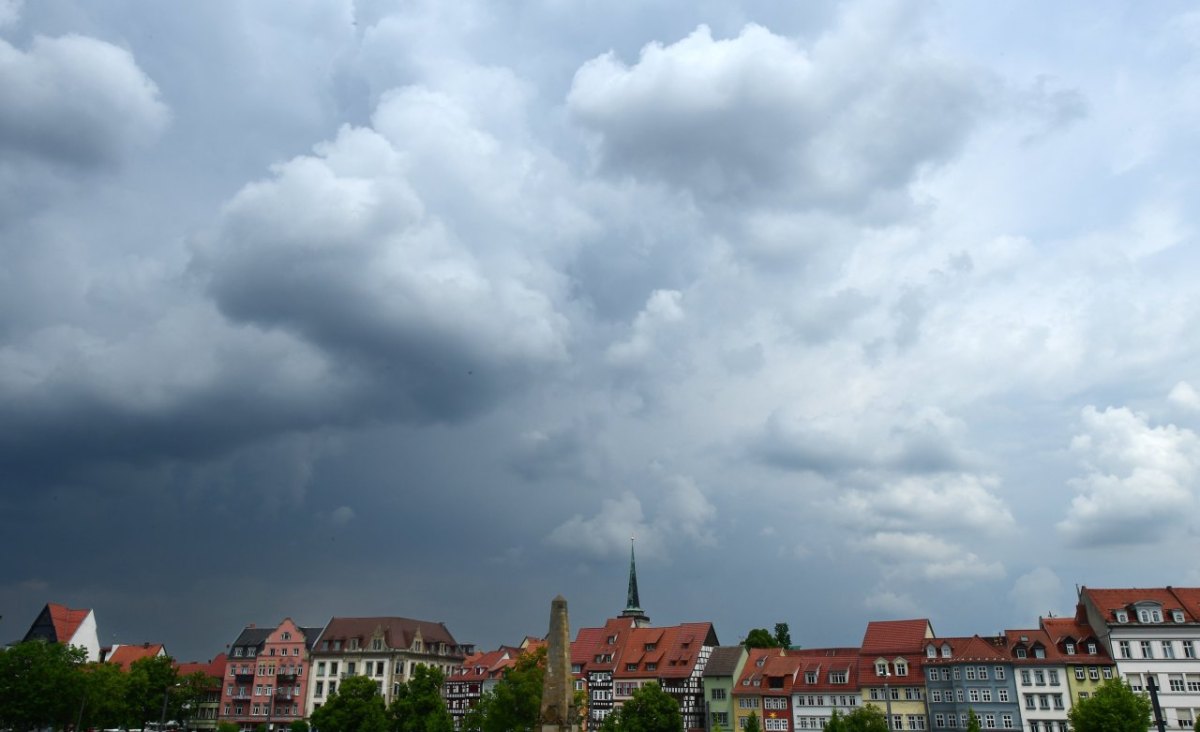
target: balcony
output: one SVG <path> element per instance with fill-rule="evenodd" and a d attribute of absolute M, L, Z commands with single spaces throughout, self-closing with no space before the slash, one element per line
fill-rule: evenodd
<path fill-rule="evenodd" d="M 251 667 L 252 668 L 246 668 L 240 669 L 235 671 L 235 677 L 240 678 L 253 678 L 255 675 L 255 669 Z"/>
<path fill-rule="evenodd" d="M 290 688 L 288 689 L 277 688 L 275 691 L 274 696 L 277 701 L 283 700 L 290 701 L 300 698 Z"/>
<path fill-rule="evenodd" d="M 294 670 L 288 671 L 281 670 L 276 674 L 276 678 L 280 680 L 290 681 L 294 681 L 296 679 L 297 675 Z"/>

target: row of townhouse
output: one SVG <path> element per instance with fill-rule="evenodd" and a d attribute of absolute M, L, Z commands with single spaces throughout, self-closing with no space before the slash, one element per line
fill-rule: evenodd
<path fill-rule="evenodd" d="M 823 729 L 835 712 L 847 713 L 868 703 L 886 712 L 892 730 L 963 730 L 973 710 L 985 729 L 1019 729 L 1028 732 L 1068 732 L 1069 711 L 1107 679 L 1119 677 L 1137 691 L 1155 690 L 1166 729 L 1191 730 L 1200 710 L 1200 588 L 1080 589 L 1074 617 L 1042 617 L 1035 627 L 1012 629 L 993 636 L 939 637 L 927 619 L 872 621 L 857 648 L 746 650 L 740 646 L 720 647 L 712 623 L 702 622 L 654 628 L 638 602 L 635 564 L 631 555 L 629 592 L 625 610 L 602 626 L 579 629 L 570 654 L 575 686 L 586 698 L 585 726 L 594 729 L 644 685 L 655 682 L 678 701 L 686 730 L 733 730 L 744 726 L 753 712 L 768 732 Z M 218 720 L 232 721 L 245 731 L 263 724 L 277 728 L 306 716 L 328 700 L 345 678 L 356 675 L 371 678 L 388 704 L 420 664 L 436 667 L 447 675 L 442 691 L 456 724 L 525 652 L 534 651 L 542 641 L 528 637 L 519 645 L 482 653 L 456 641 L 443 624 L 398 617 L 334 618 L 321 627 L 303 627 L 288 619 L 273 627 L 246 626 L 222 657 L 186 670 L 204 670 L 214 677 L 213 693 L 205 700 L 197 728 L 213 728 Z M 99 648 L 93 612 L 48 604 L 25 636 L 83 646 L 94 659 L 123 664 L 135 656 L 166 654 L 162 645 L 146 644 Z"/>
<path fill-rule="evenodd" d="M 867 703 L 884 710 L 892 730 L 959 730 L 967 728 L 969 714 L 974 710 L 984 729 L 1019 729 L 1028 732 L 1068 732 L 1070 708 L 1092 695 L 1104 681 L 1118 676 L 1139 692 L 1155 686 L 1166 730 L 1193 730 L 1200 707 L 1200 588 L 1081 590 L 1075 617 L 1041 617 L 1037 627 L 1007 630 L 996 636 L 939 637 L 927 619 L 870 622 L 859 648 L 784 650 L 717 647 L 703 676 L 708 730 L 743 729 L 753 713 L 767 732 L 823 729 L 835 711 L 845 714 Z"/>
<path fill-rule="evenodd" d="M 336 693 L 339 683 L 350 676 L 363 676 L 373 679 L 386 704 L 391 702 L 419 665 L 435 667 L 447 675 L 461 667 L 465 658 L 475 651 L 471 646 L 458 643 L 443 624 L 400 617 L 376 617 L 356 618 L 334 617 L 323 627 L 301 627 L 289 618 L 274 627 L 262 628 L 247 626 L 232 643 L 223 673 L 219 718 L 238 724 L 241 730 L 251 730 L 262 724 L 279 729 L 295 720 L 304 719 Z"/>

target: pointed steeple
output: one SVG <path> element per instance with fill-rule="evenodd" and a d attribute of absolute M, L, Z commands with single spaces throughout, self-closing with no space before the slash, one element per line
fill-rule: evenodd
<path fill-rule="evenodd" d="M 637 626 L 641 627 L 649 625 L 649 619 L 641 608 L 638 589 L 636 571 L 636 563 L 634 547 L 635 537 L 631 537 L 631 550 L 626 609 L 619 616 L 625 618 L 632 618 Z"/>

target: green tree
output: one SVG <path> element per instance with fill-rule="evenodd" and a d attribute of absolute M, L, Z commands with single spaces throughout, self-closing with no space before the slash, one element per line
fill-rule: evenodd
<path fill-rule="evenodd" d="M 792 645 L 788 623 L 775 623 L 775 629 L 774 638 L 778 646 L 785 649 L 790 649 Z"/>
<path fill-rule="evenodd" d="M 20 731 L 44 727 L 58 727 L 74 724 L 84 699 L 84 680 L 81 667 L 86 658 L 86 650 L 45 641 L 40 639 L 20 643 L 0 653 L 0 728 L 10 728 Z"/>
<path fill-rule="evenodd" d="M 780 646 L 774 635 L 764 628 L 755 628 L 750 630 L 742 644 L 748 649 L 759 648 L 774 648 Z"/>
<path fill-rule="evenodd" d="M 324 705 L 313 711 L 310 718 L 313 726 L 320 732 L 387 732 L 389 727 L 387 711 L 375 681 L 365 676 L 351 676 L 343 681 L 335 692 Z"/>
<path fill-rule="evenodd" d="M 977 714 L 973 710 L 969 708 L 968 723 L 966 730 L 969 732 L 981 732 L 981 724 Z M 1145 730 L 1141 731 L 1145 732 Z"/>
<path fill-rule="evenodd" d="M 239 732 L 239 726 L 235 723 L 228 721 L 220 721 L 216 728 L 216 732 Z"/>
<path fill-rule="evenodd" d="M 417 665 L 409 681 L 400 685 L 394 700 L 388 710 L 393 732 L 453 732 L 453 720 L 441 695 L 444 676 L 440 670 L 424 665 Z"/>
<path fill-rule="evenodd" d="M 677 701 L 663 690 L 656 682 L 650 682 L 635 690 L 631 698 L 606 718 L 600 728 L 600 732 L 678 732 L 684 726 Z M 748 725 L 745 730 L 753 732 Z"/>
<path fill-rule="evenodd" d="M 164 703 L 170 706 L 170 696 L 179 677 L 173 659 L 165 655 L 138 659 L 131 664 L 126 685 L 127 727 L 145 729 L 148 722 L 158 722 L 163 714 Z M 167 708 L 168 716 L 171 709 Z"/>
<path fill-rule="evenodd" d="M 1103 683 L 1089 698 L 1078 701 L 1069 712 L 1070 727 L 1076 732 L 1145 732 L 1150 724 L 1152 706 L 1147 696 L 1133 692 L 1124 682 L 1114 678 Z"/>
<path fill-rule="evenodd" d="M 289 732 L 309 732 L 309 724 L 303 720 L 295 720 L 289 724 Z"/>
<path fill-rule="evenodd" d="M 761 725 L 758 717 L 756 713 L 752 712 L 746 719 L 746 723 L 743 728 L 744 732 L 761 732 Z"/>
<path fill-rule="evenodd" d="M 835 711 L 826 727 L 824 732 L 888 732 L 886 716 L 878 707 L 868 704 L 853 711 L 843 716 Z"/>
<path fill-rule="evenodd" d="M 211 688 L 219 688 L 220 680 L 216 679 L 201 671 L 197 671 L 179 678 L 172 690 L 171 699 L 171 706 L 168 711 L 170 719 L 186 723 L 196 718 L 199 712 L 201 704 Z"/>
<path fill-rule="evenodd" d="M 546 650 L 543 646 L 535 652 L 522 654 L 513 666 L 506 671 L 494 689 L 484 694 L 475 707 L 465 716 L 463 727 L 469 732 L 506 732 L 539 729 L 541 698 L 545 666 Z"/>
<path fill-rule="evenodd" d="M 89 663 L 82 668 L 82 673 L 84 692 L 83 713 L 80 717 L 81 727 L 115 728 L 125 723 L 128 719 L 127 692 L 128 676 L 119 665 L 104 663 Z"/>

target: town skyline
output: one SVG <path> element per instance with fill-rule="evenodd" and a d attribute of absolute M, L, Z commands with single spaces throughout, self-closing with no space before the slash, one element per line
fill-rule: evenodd
<path fill-rule="evenodd" d="M 47 601 L 94 608 L 109 642 L 161 641 L 188 661 L 212 656 L 247 622 L 318 624 L 340 614 L 428 617 L 483 648 L 540 632 L 546 602 L 562 593 L 577 624 L 597 625 L 621 608 L 630 536 L 636 536 L 642 603 L 655 622 L 712 621 L 721 638 L 788 621 L 798 645 L 853 643 L 869 618 L 926 618 L 952 635 L 1073 608 L 1076 586 L 1200 586 L 1195 521 L 1200 504 L 1200 268 L 1196 112 L 1200 91 L 1200 15 L 1189 2 L 933 3 L 890 0 L 585 2 L 460 0 L 218 0 L 183 5 L 127 0 L 0 0 L 0 528 L 10 560 L 0 564 L 0 641 L 12 640 Z"/>

